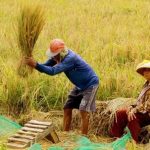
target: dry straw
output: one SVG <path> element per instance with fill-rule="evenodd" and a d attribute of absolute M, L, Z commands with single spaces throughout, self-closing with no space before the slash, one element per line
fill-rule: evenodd
<path fill-rule="evenodd" d="M 21 60 L 18 68 L 18 72 L 20 76 L 24 77 L 28 76 L 31 70 L 24 62 L 25 57 L 32 57 L 32 53 L 36 42 L 41 31 L 45 23 L 45 21 L 44 8 L 37 4 L 31 5 L 30 3 L 30 5 L 26 3 L 21 8 L 20 16 L 18 18 L 18 44 L 21 51 Z"/>
<path fill-rule="evenodd" d="M 116 117 L 115 118 L 117 109 L 122 109 L 126 108 L 130 105 L 134 103 L 135 99 L 131 98 L 118 98 L 108 101 L 101 101 L 97 102 L 97 105 L 96 112 L 92 113 L 90 117 L 90 121 L 89 132 L 91 134 L 99 135 L 103 135 L 107 136 L 109 134 L 108 132 L 111 127 L 112 124 Z M 72 127 L 73 129 L 78 128 L 79 128 L 81 120 L 80 116 L 75 111 L 73 118 Z"/>

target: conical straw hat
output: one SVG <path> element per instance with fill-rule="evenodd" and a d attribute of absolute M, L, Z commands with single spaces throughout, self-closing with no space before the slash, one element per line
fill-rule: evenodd
<path fill-rule="evenodd" d="M 136 70 L 139 74 L 143 75 L 143 72 L 145 68 L 149 68 L 150 70 L 150 60 L 144 60 L 144 61 L 138 64 L 136 68 Z"/>

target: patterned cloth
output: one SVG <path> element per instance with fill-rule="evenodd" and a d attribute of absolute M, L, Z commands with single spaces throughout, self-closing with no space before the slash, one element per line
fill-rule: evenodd
<path fill-rule="evenodd" d="M 147 113 L 146 112 L 150 113 L 150 83 L 147 81 L 144 85 L 142 90 L 138 98 L 136 104 L 130 109 L 133 110 L 133 108 L 135 112 Z"/>

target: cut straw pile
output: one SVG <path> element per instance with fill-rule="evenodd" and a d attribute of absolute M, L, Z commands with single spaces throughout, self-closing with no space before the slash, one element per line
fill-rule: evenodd
<path fill-rule="evenodd" d="M 112 100 L 106 101 L 98 101 L 96 104 L 96 112 L 92 113 L 90 116 L 89 134 L 92 135 L 109 136 L 108 131 L 115 118 L 116 111 L 119 109 L 123 109 L 127 107 L 135 102 L 135 99 L 131 98 L 117 98 Z M 31 118 L 43 120 L 48 121 L 48 120 L 53 122 L 57 130 L 60 131 L 62 130 L 63 112 L 61 111 L 51 111 L 47 113 L 39 112 L 40 111 L 36 112 L 37 111 L 30 113 L 28 120 L 32 119 Z M 81 121 L 80 115 L 78 110 L 73 110 L 73 115 L 71 127 L 73 130 L 73 131 L 77 129 L 77 130 L 79 129 L 80 131 Z"/>
<path fill-rule="evenodd" d="M 18 68 L 18 72 L 20 76 L 25 77 L 30 73 L 31 69 L 29 69 L 29 67 L 25 65 L 24 61 L 25 57 L 32 57 L 32 55 L 33 49 L 40 33 L 45 23 L 45 18 L 43 6 L 42 8 L 41 5 L 33 4 L 35 5 L 24 4 L 21 8 L 20 16 L 18 18 L 18 43 L 19 47 L 21 50 L 21 60 Z"/>
<path fill-rule="evenodd" d="M 116 112 L 118 109 L 122 109 L 125 108 L 130 105 L 134 103 L 135 99 L 131 98 L 119 98 L 108 101 L 101 101 L 97 102 L 97 107 L 96 112 L 91 114 L 90 118 L 90 122 L 89 133 L 99 135 L 103 135 L 107 136 L 108 135 L 108 131 L 110 128 L 115 118 Z M 75 112 L 75 114 L 73 118 L 72 128 L 75 129 L 75 128 L 79 128 L 81 123 L 81 120 L 78 112 Z"/>

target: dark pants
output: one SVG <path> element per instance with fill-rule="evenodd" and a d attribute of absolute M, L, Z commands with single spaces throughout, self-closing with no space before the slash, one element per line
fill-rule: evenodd
<path fill-rule="evenodd" d="M 126 110 L 119 110 L 116 115 L 117 119 L 116 122 L 115 120 L 110 131 L 110 134 L 115 137 L 121 137 L 123 135 L 125 127 L 127 126 L 129 129 L 131 133 L 133 139 L 137 142 L 138 142 L 138 137 L 141 131 L 141 128 L 150 124 L 150 115 L 149 117 L 148 113 L 143 114 L 141 113 L 136 113 L 135 116 L 136 114 L 136 119 L 131 120 L 133 121 L 128 121 L 127 114 L 126 115 Z"/>
<path fill-rule="evenodd" d="M 92 86 L 84 90 L 80 90 L 76 87 L 74 88 L 73 89 L 68 96 L 68 99 L 64 106 L 64 109 L 78 109 L 82 111 L 90 112 L 94 112 L 96 111 L 95 100 L 96 92 L 97 94 L 98 85 L 93 85 L 95 86 Z"/>

